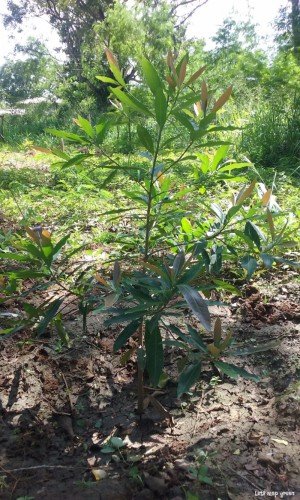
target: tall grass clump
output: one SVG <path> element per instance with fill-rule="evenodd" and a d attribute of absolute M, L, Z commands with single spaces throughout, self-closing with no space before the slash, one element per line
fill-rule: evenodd
<path fill-rule="evenodd" d="M 267 102 L 266 101 L 261 104 L 250 119 L 248 125 L 244 129 L 240 146 L 240 150 L 248 155 L 252 161 L 258 165 L 265 167 L 273 167 L 279 170 L 286 170 L 291 173 L 296 172 L 300 164 L 300 93 L 289 102 L 285 102 L 282 98 L 273 99 Z"/>

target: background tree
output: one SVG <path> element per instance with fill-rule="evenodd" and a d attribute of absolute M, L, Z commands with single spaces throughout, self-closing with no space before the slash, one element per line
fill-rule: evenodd
<path fill-rule="evenodd" d="M 275 27 L 277 32 L 275 39 L 279 46 L 280 50 L 286 51 L 292 49 L 297 59 L 298 63 L 300 63 L 300 0 L 289 0 L 288 4 L 280 9 L 279 14 L 275 22 Z"/>
<path fill-rule="evenodd" d="M 57 76 L 59 66 L 56 60 L 50 56 L 45 46 L 37 40 L 30 38 L 25 46 L 18 46 L 17 50 L 25 55 L 25 59 L 19 60 L 8 60 L 0 69 L 0 99 L 10 105 L 14 105 L 19 101 L 30 98 L 41 97 L 55 97 L 58 85 Z"/>
<path fill-rule="evenodd" d="M 107 88 L 94 77 L 108 67 L 104 59 L 104 47 L 109 47 L 116 51 L 122 59 L 123 67 L 128 68 L 126 78 L 127 82 L 136 75 L 136 67 L 131 65 L 136 55 L 140 54 L 144 48 L 152 58 L 157 53 L 156 59 L 160 58 L 162 52 L 175 45 L 179 45 L 184 33 L 184 27 L 176 27 L 176 23 L 181 22 L 177 10 L 184 2 L 158 2 L 151 0 L 137 1 L 129 8 L 126 1 L 104 0 L 69 1 L 59 0 L 9 0 L 8 5 L 9 13 L 4 20 L 6 26 L 22 28 L 22 23 L 25 16 L 37 16 L 46 15 L 53 27 L 57 30 L 67 57 L 65 67 L 64 84 L 62 88 L 63 95 L 69 100 L 72 106 L 76 103 L 88 100 L 89 105 L 93 102 L 97 109 L 102 109 L 106 106 L 107 98 Z"/>

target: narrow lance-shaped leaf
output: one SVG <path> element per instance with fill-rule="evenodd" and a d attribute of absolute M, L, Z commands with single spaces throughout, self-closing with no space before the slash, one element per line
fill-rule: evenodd
<path fill-rule="evenodd" d="M 33 149 L 40 152 L 48 154 L 53 154 L 52 150 L 38 146 L 34 146 L 36 145 L 32 146 L 32 150 Z"/>
<path fill-rule="evenodd" d="M 122 331 L 117 338 L 114 344 L 113 350 L 116 352 L 121 348 L 124 346 L 127 341 L 137 330 L 140 324 L 140 321 L 133 321 L 127 325 Z"/>
<path fill-rule="evenodd" d="M 172 73 L 174 80 L 177 85 L 178 82 L 178 76 L 175 67 L 174 62 L 174 58 L 172 52 L 169 50 L 167 57 L 167 64 Z"/>
<path fill-rule="evenodd" d="M 110 49 L 106 48 L 105 51 L 105 52 L 109 65 L 113 65 L 118 67 L 118 63 L 116 58 L 113 53 Z"/>
<path fill-rule="evenodd" d="M 173 262 L 173 271 L 176 278 L 181 271 L 185 263 L 185 256 L 184 252 L 179 252 L 176 256 Z"/>
<path fill-rule="evenodd" d="M 66 235 L 58 241 L 58 243 L 54 246 L 53 251 L 53 258 L 54 260 L 59 253 L 62 248 L 66 243 L 69 238 L 70 238 L 70 234 L 68 234 Z"/>
<path fill-rule="evenodd" d="M 186 87 L 187 86 L 193 83 L 199 78 L 206 68 L 206 66 L 204 66 L 198 69 L 189 79 L 186 83 Z"/>
<path fill-rule="evenodd" d="M 261 249 L 261 245 L 260 236 L 255 225 L 251 221 L 247 221 L 245 225 L 245 229 L 244 231 L 246 236 L 248 236 L 255 244 L 258 248 L 259 249 Z"/>
<path fill-rule="evenodd" d="M 85 143 L 86 145 L 87 141 L 84 137 L 83 137 L 73 133 L 50 128 L 49 128 L 45 130 L 47 131 L 46 132 L 57 137 L 68 140 L 74 142 Z"/>
<path fill-rule="evenodd" d="M 270 231 L 272 238 L 273 241 L 275 237 L 275 230 L 273 218 L 272 214 L 268 208 L 267 211 L 267 220 Z"/>
<path fill-rule="evenodd" d="M 109 77 L 104 76 L 100 75 L 95 77 L 97 78 L 97 79 L 105 83 L 110 83 L 115 85 L 119 85 L 119 83 L 115 80 Z"/>
<path fill-rule="evenodd" d="M 27 255 L 14 253 L 12 252 L 0 252 L 0 259 L 4 259 L 11 260 L 28 262 L 29 261 L 33 258 Z"/>
<path fill-rule="evenodd" d="M 220 168 L 219 167 L 218 172 L 230 172 L 231 170 L 240 169 L 246 168 L 251 166 L 252 164 L 248 162 L 244 162 L 238 163 L 235 162 L 231 163 L 227 163 Z"/>
<path fill-rule="evenodd" d="M 205 117 L 206 114 L 207 107 L 208 101 L 208 91 L 207 86 L 205 81 L 203 80 L 201 88 L 201 107 Z"/>
<path fill-rule="evenodd" d="M 193 106 L 195 115 L 198 116 L 199 116 L 201 109 L 201 105 L 200 101 L 197 101 Z"/>
<path fill-rule="evenodd" d="M 42 335 L 45 331 L 48 325 L 56 315 L 62 302 L 62 300 L 60 299 L 56 299 L 56 300 L 52 302 L 45 312 L 43 318 L 38 325 L 36 331 L 38 335 Z"/>
<path fill-rule="evenodd" d="M 178 72 L 177 70 L 178 76 L 178 85 L 180 86 L 183 84 L 186 74 L 187 65 L 188 61 L 188 56 L 186 53 L 185 56 L 183 56 L 182 60 L 179 65 Z"/>
<path fill-rule="evenodd" d="M 149 60 L 143 57 L 141 60 L 141 64 L 143 72 L 144 77 L 152 93 L 155 95 L 159 92 L 162 92 L 163 86 L 162 82 L 155 68 Z"/>
<path fill-rule="evenodd" d="M 256 180 L 253 180 L 249 186 L 242 189 L 238 194 L 236 200 L 235 204 L 242 204 L 252 193 L 256 184 Z"/>
<path fill-rule="evenodd" d="M 272 189 L 270 189 L 266 191 L 263 195 L 261 199 L 263 206 L 267 206 L 270 200 L 272 193 Z"/>
<path fill-rule="evenodd" d="M 112 52 L 107 48 L 105 50 L 106 55 L 109 65 L 110 69 L 118 83 L 123 86 L 126 86 L 126 82 L 124 80 L 118 64 L 117 60 Z"/>
<path fill-rule="evenodd" d="M 184 127 L 188 129 L 188 131 L 192 133 L 194 132 L 194 128 L 193 125 L 190 120 L 185 113 L 178 111 L 174 112 L 172 114 Z"/>
<path fill-rule="evenodd" d="M 211 170 L 214 171 L 215 171 L 220 163 L 226 156 L 228 152 L 229 148 L 229 147 L 227 144 L 226 146 L 222 146 L 219 148 L 218 149 L 213 158 L 211 164 Z"/>
<path fill-rule="evenodd" d="M 133 96 L 128 94 L 124 92 L 118 88 L 115 88 L 109 87 L 109 89 L 118 99 L 122 104 L 130 108 L 140 112 L 148 116 L 153 116 L 150 110 L 140 101 Z"/>
<path fill-rule="evenodd" d="M 183 295 L 186 301 L 193 312 L 207 331 L 211 331 L 211 320 L 209 311 L 206 303 L 202 297 L 201 297 L 200 293 L 188 285 L 184 284 L 179 284 L 178 288 Z"/>
<path fill-rule="evenodd" d="M 259 381 L 259 377 L 246 371 L 245 369 L 241 368 L 238 367 L 232 364 L 227 363 L 220 361 L 215 361 L 214 364 L 220 371 L 224 373 L 230 377 L 234 379 L 236 379 L 240 376 L 246 379 L 255 381 Z"/>
<path fill-rule="evenodd" d="M 166 79 L 168 83 L 170 88 L 173 90 L 176 88 L 176 84 L 175 82 L 169 74 L 168 76 L 167 74 Z"/>
<path fill-rule="evenodd" d="M 232 92 L 232 86 L 229 86 L 219 99 L 216 101 L 213 107 L 212 112 L 216 112 L 223 107 L 223 106 L 228 100 L 229 99 Z"/>
<path fill-rule="evenodd" d="M 93 127 L 90 122 L 86 119 L 79 115 L 74 121 L 90 138 L 93 138 L 95 134 L 95 131 Z"/>
<path fill-rule="evenodd" d="M 218 347 L 220 343 L 222 338 L 222 328 L 221 321 L 219 317 L 217 317 L 215 321 L 214 328 L 214 344 Z"/>
<path fill-rule="evenodd" d="M 194 328 L 190 325 L 188 325 L 188 329 L 191 339 L 190 343 L 191 343 L 201 351 L 205 353 L 207 353 L 207 346 L 205 342 L 204 342 L 200 333 Z"/>
<path fill-rule="evenodd" d="M 167 115 L 167 108 L 168 106 L 167 101 L 163 92 L 160 92 L 155 95 L 154 108 L 155 106 L 155 114 L 157 122 L 161 129 L 163 127 L 166 121 Z"/>
<path fill-rule="evenodd" d="M 148 130 L 144 127 L 140 125 L 137 126 L 137 131 L 139 139 L 143 146 L 152 154 L 154 153 L 154 144 L 151 136 Z"/>

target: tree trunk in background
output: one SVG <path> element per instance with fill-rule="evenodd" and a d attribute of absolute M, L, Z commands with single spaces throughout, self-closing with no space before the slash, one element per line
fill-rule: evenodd
<path fill-rule="evenodd" d="M 293 49 L 296 57 L 299 63 L 300 63 L 300 0 L 291 0 L 292 6 L 292 25 L 293 45 Z"/>

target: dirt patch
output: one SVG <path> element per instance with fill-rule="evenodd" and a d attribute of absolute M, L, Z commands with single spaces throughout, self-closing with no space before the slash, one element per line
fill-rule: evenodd
<path fill-rule="evenodd" d="M 297 356 L 299 349 L 299 284 L 292 273 L 283 284 L 282 276 L 268 289 L 267 282 L 261 282 L 245 289 L 242 297 L 232 299 L 231 307 L 221 310 L 222 321 L 233 329 L 239 340 L 247 339 L 247 343 L 281 339 L 277 349 L 238 360 L 245 368 L 261 377 L 259 384 L 242 380 L 232 381 L 205 367 L 202 380 L 192 395 L 179 401 L 176 397 L 176 382 L 171 378 L 166 387 L 155 395 L 156 399 L 172 416 L 172 423 L 163 417 L 158 406 L 149 405 L 141 421 L 135 413 L 136 402 L 135 371 L 133 361 L 122 367 L 119 357 L 112 355 L 113 342 L 118 330 L 103 330 L 101 318 L 90 317 L 88 327 L 89 335 L 82 338 L 76 318 L 67 325 L 73 340 L 73 347 L 65 352 L 58 352 L 54 339 L 34 341 L 24 332 L 1 340 L 0 465 L 0 498 L 69 499 L 192 499 L 253 499 L 258 491 L 296 494 L 299 489 L 299 430 L 299 368 Z M 109 453 L 104 452 L 110 438 L 121 438 L 122 446 Z M 176 355 L 167 354 L 167 372 L 172 373 Z"/>

